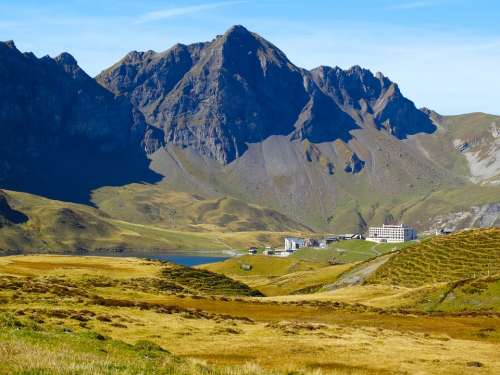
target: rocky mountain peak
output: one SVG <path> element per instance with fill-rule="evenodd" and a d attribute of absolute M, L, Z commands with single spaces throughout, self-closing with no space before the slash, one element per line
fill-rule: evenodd
<path fill-rule="evenodd" d="M 113 184 L 119 174 L 124 181 L 131 179 L 122 173 L 102 173 L 104 166 L 112 164 L 111 160 L 123 159 L 123 163 L 140 164 L 141 174 L 146 162 L 145 149 L 150 150 L 154 147 L 157 134 L 146 125 L 142 115 L 124 98 L 117 98 L 85 73 L 70 54 L 64 53 L 54 58 L 46 57 L 38 59 L 34 55 L 9 48 L 3 43 L 0 47 L 0 131 L 0 161 L 3 186 L 15 190 L 20 188 L 53 197 L 83 201 L 88 198 L 88 188 L 100 180 Z M 66 181 L 73 189 L 66 188 L 60 181 Z M 26 181 L 30 181 L 28 186 L 23 185 Z M 151 172 L 146 170 L 144 176 Z"/>
<path fill-rule="evenodd" d="M 78 64 L 75 58 L 70 54 L 66 52 L 64 52 L 62 53 L 53 59 L 56 61 L 56 62 L 62 65 L 75 66 L 79 65 Z"/>
<path fill-rule="evenodd" d="M 252 33 L 243 26 L 241 25 L 234 25 L 228 29 L 224 34 L 224 37 L 229 38 L 249 38 L 253 37 L 253 33 Z"/>
<path fill-rule="evenodd" d="M 358 65 L 346 70 L 321 66 L 309 72 L 294 65 L 281 50 L 268 41 L 240 25 L 236 25 L 210 42 L 187 45 L 178 44 L 164 52 L 149 54 L 133 52 L 97 77 L 99 83 L 117 95 L 126 95 L 144 115 L 149 123 L 164 130 L 165 142 L 193 148 L 201 154 L 225 164 L 242 156 L 250 143 L 260 142 L 272 135 L 287 135 L 294 139 L 307 139 L 313 142 L 330 142 L 336 139 L 350 140 L 350 131 L 369 121 L 368 115 L 375 119 L 375 126 L 380 129 L 388 129 L 391 134 L 403 138 L 420 128 L 426 131 L 430 129 L 424 122 L 426 117 L 415 115 L 418 110 L 400 94 L 398 87 L 382 75 L 375 75 Z M 406 122 L 410 122 L 411 132 L 407 132 Z M 406 108 L 398 113 L 400 105 Z"/>
<path fill-rule="evenodd" d="M 92 79 L 79 67 L 79 66 L 75 58 L 71 54 L 64 52 L 54 58 L 53 61 L 54 62 L 63 68 L 64 71 L 74 77 L 79 79 L 88 81 Z"/>
<path fill-rule="evenodd" d="M 7 48 L 12 49 L 16 49 L 17 51 L 17 48 L 13 40 L 7 40 L 9 41 L 1 42 L 0 41 L 0 45 L 2 45 Z"/>

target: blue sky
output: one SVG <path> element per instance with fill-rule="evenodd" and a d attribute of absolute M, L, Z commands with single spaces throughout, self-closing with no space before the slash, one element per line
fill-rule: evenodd
<path fill-rule="evenodd" d="M 426 106 L 447 115 L 477 111 L 500 114 L 500 0 L 404 0 L 400 1 L 378 0 L 325 1 L 259 0 L 168 1 L 164 0 L 135 1 L 129 0 L 0 0 L 0 40 L 14 40 L 21 51 L 32 51 L 39 57 L 47 54 L 54 56 L 63 51 L 70 52 L 90 75 L 94 75 L 114 63 L 131 50 L 165 50 L 177 42 L 187 43 L 210 40 L 234 24 L 240 24 L 260 34 L 283 50 L 295 64 L 305 68 L 327 65 L 347 68 L 355 64 L 383 73 L 399 84 L 403 93 L 419 106 Z"/>

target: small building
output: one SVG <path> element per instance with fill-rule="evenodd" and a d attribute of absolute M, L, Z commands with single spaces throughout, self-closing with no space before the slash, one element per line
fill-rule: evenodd
<path fill-rule="evenodd" d="M 285 251 L 293 252 L 299 249 L 300 248 L 305 246 L 305 240 L 300 238 L 292 237 L 289 237 L 285 238 L 285 245 L 284 247 Z"/>
<path fill-rule="evenodd" d="M 347 233 L 345 234 L 341 234 L 337 236 L 337 240 L 347 240 L 360 239 L 364 239 L 363 235 L 359 233 Z"/>
<path fill-rule="evenodd" d="M 248 249 L 248 253 L 251 255 L 253 255 L 257 254 L 257 248 L 255 247 L 251 247 Z"/>
<path fill-rule="evenodd" d="M 387 225 L 385 224 L 381 227 L 369 227 L 369 234 L 366 240 L 381 243 L 400 243 L 409 241 L 417 239 L 416 231 L 412 228 L 408 226 L 403 224 L 395 225 Z"/>
<path fill-rule="evenodd" d="M 270 249 L 272 250 L 265 250 L 263 251 L 263 255 L 270 256 L 271 256 L 275 254 L 274 250 Z"/>
<path fill-rule="evenodd" d="M 440 228 L 442 229 L 437 229 L 435 233 L 437 235 L 448 235 L 453 233 L 454 231 L 452 229 L 446 228 Z"/>
<path fill-rule="evenodd" d="M 266 246 L 263 252 L 263 255 L 269 255 L 267 256 L 273 255 L 275 254 L 274 250 L 269 246 Z"/>
<path fill-rule="evenodd" d="M 338 242 L 339 240 L 340 239 L 336 236 L 329 236 L 324 239 L 325 244 L 327 245 L 333 242 Z"/>
<path fill-rule="evenodd" d="M 286 257 L 290 255 L 291 253 L 290 251 L 286 251 L 282 249 L 278 250 L 275 250 L 273 255 L 277 257 Z"/>

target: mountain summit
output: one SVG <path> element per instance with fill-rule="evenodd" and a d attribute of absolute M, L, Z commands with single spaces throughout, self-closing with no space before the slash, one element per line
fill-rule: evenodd
<path fill-rule="evenodd" d="M 164 130 L 165 142 L 191 148 L 223 164 L 229 163 L 243 155 L 250 143 L 260 142 L 272 135 L 284 135 L 293 139 L 308 140 L 314 143 L 331 142 L 339 139 L 347 142 L 351 137 L 350 131 L 365 126 L 373 126 L 387 131 L 401 139 L 418 132 L 431 132 L 435 129 L 430 119 L 401 94 L 396 84 L 383 76 L 375 77 L 368 71 L 355 66 L 347 71 L 336 68 L 321 67 L 310 71 L 299 68 L 289 61 L 285 54 L 270 42 L 238 25 L 232 27 L 224 34 L 207 43 L 200 43 L 187 46 L 177 45 L 162 53 L 148 52 L 131 52 L 117 64 L 95 77 L 99 83 L 117 95 L 126 95 L 145 116 L 148 123 Z"/>
<path fill-rule="evenodd" d="M 440 116 L 428 110 L 419 110 L 388 77 L 357 66 L 346 69 L 324 66 L 308 70 L 296 66 L 273 44 L 242 26 L 234 26 L 211 41 L 187 45 L 177 44 L 163 52 L 133 51 L 93 79 L 80 68 L 75 58 L 66 52 L 52 59 L 18 51 L 13 42 L 0 43 L 0 187 L 76 202 L 94 203 L 113 218 L 172 226 L 174 212 L 186 210 L 185 201 L 166 198 L 182 193 L 198 202 L 199 214 L 185 216 L 188 223 L 228 228 L 265 228 L 272 224 L 253 219 L 260 213 L 251 206 L 265 207 L 276 228 L 289 228 L 292 223 L 323 231 L 360 231 L 368 225 L 404 221 L 419 229 L 429 228 L 432 222 L 447 223 L 447 218 L 474 217 L 471 223 L 461 220 L 461 227 L 496 221 L 499 170 L 496 143 L 498 118 L 484 115 L 458 117 Z M 14 223 L 8 200 L 3 202 L 5 226 Z M 239 226 L 245 211 L 251 212 L 244 226 Z M 205 214 L 208 208 L 224 214 Z"/>

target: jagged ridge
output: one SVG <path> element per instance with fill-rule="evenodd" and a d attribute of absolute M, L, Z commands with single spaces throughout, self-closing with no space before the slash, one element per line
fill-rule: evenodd
<path fill-rule="evenodd" d="M 132 52 L 115 65 L 97 76 L 97 81 L 116 94 L 128 96 L 151 123 L 164 130 L 166 142 L 194 148 L 198 152 L 225 164 L 237 159 L 247 150 L 247 144 L 259 142 L 273 135 L 288 135 L 292 139 L 308 140 L 317 143 L 352 139 L 351 131 L 363 126 L 373 126 L 387 131 L 401 139 L 418 132 L 432 132 L 435 128 L 427 115 L 417 109 L 412 102 L 403 97 L 396 84 L 381 75 L 374 76 L 367 70 L 355 67 L 345 71 L 338 68 L 320 67 L 309 72 L 292 64 L 282 51 L 258 35 L 240 26 L 235 26 L 209 43 L 199 43 L 188 46 L 177 45 L 162 53 L 150 51 L 144 53 Z"/>

